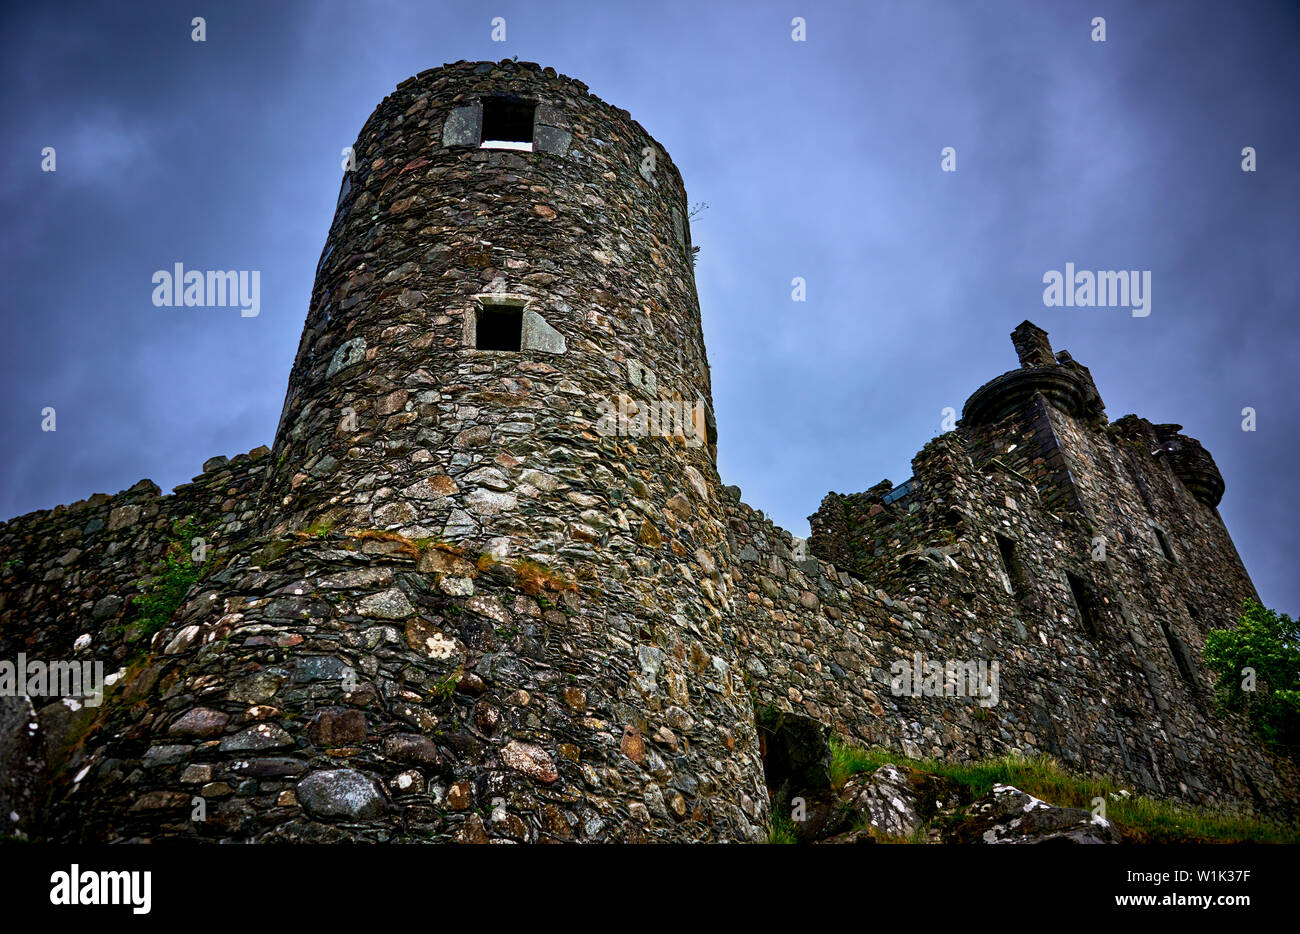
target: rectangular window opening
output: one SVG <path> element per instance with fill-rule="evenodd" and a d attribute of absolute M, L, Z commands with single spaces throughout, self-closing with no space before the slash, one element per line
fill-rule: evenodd
<path fill-rule="evenodd" d="M 1087 586 L 1083 580 L 1067 570 L 1066 575 L 1070 590 L 1084 629 L 1090 638 L 1097 640 L 1101 634 L 1094 606 Z"/>
<path fill-rule="evenodd" d="M 485 148 L 512 149 L 526 151 L 533 151 L 535 103 L 502 97 L 490 97 L 483 100 L 482 128 L 480 147 Z"/>
<path fill-rule="evenodd" d="M 1023 599 L 1026 593 L 1026 588 L 1023 570 L 1015 550 L 1015 541 L 994 532 L 995 538 L 1007 576 L 1011 584 L 1013 596 L 1018 600 Z"/>
<path fill-rule="evenodd" d="M 523 307 L 511 305 L 484 305 L 478 311 L 475 326 L 475 347 L 481 350 L 512 351 L 520 351 L 522 346 L 522 323 Z"/>
<path fill-rule="evenodd" d="M 1175 562 L 1175 556 L 1167 537 L 1165 533 L 1159 528 L 1153 528 L 1162 551 L 1166 559 L 1171 562 Z"/>

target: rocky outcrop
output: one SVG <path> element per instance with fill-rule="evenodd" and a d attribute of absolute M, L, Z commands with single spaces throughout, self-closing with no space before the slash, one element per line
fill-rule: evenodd
<path fill-rule="evenodd" d="M 844 809 L 841 823 L 852 827 L 818 841 L 823 843 L 918 842 L 949 844 L 1111 844 L 1123 842 L 1122 836 L 1112 823 L 1083 809 L 1054 806 L 1009 785 L 996 784 L 989 794 L 972 802 L 957 785 L 932 775 L 886 763 L 872 772 L 850 777 L 838 794 Z"/>

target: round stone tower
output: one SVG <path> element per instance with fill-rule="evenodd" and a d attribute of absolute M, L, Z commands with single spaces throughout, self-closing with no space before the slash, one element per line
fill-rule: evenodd
<path fill-rule="evenodd" d="M 594 98 L 583 84 L 528 63 L 453 64 L 409 79 L 381 104 L 359 134 L 321 261 L 274 448 L 275 466 L 266 501 L 269 529 L 276 532 L 329 524 L 378 528 L 484 546 L 501 537 L 528 551 L 579 555 L 617 535 L 587 497 L 617 492 L 627 478 L 648 470 L 660 490 L 689 491 L 713 473 L 711 396 L 690 247 L 686 195 L 678 172 L 662 148 L 629 115 Z M 683 432 L 664 420 L 690 418 Z M 650 439 L 676 433 L 676 445 Z"/>
<path fill-rule="evenodd" d="M 730 612 L 726 512 L 716 468 L 709 377 L 694 279 L 685 189 L 668 155 L 628 113 L 601 102 L 582 83 L 526 62 L 449 64 L 406 81 L 378 107 L 359 135 L 318 272 L 273 451 L 273 468 L 262 498 L 261 545 L 223 571 L 224 591 L 204 598 L 255 637 L 218 658 L 211 648 L 182 677 L 216 696 L 228 684 L 232 701 L 293 713 L 276 724 L 307 766 L 294 771 L 299 817 L 256 810 L 289 790 L 285 780 L 246 783 L 252 815 L 239 811 L 236 838 L 335 839 L 302 829 L 337 812 L 355 820 L 348 837 L 384 840 L 394 835 L 393 813 L 349 813 L 353 802 L 377 794 L 436 839 L 747 840 L 762 836 L 768 805 L 752 704 L 743 682 Z"/>
<path fill-rule="evenodd" d="M 667 155 L 629 115 L 598 100 L 580 83 L 527 63 L 460 63 L 426 72 L 402 84 L 372 115 L 358 139 L 320 266 L 253 533 L 219 555 L 110 696 L 91 736 L 79 739 L 76 778 L 61 805 L 55 839 L 150 840 L 194 837 L 241 841 L 725 841 L 761 839 L 770 811 L 752 701 L 741 669 L 723 491 L 714 466 L 709 379 L 695 289 L 684 186 Z"/>

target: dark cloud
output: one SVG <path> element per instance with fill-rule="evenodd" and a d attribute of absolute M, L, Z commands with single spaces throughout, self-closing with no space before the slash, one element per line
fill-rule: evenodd
<path fill-rule="evenodd" d="M 1300 608 L 1294 467 L 1299 421 L 1293 390 L 1300 353 L 1296 150 L 1297 7 L 1291 3 L 954 3 L 792 4 L 495 4 L 222 3 L 207 10 L 207 43 L 189 41 L 191 11 L 171 3 L 34 6 L 2 14 L 5 145 L 0 180 L 6 335 L 0 514 L 8 516 L 126 487 L 148 475 L 167 489 L 191 477 L 205 458 L 270 443 L 341 176 L 340 156 L 377 102 L 404 78 L 445 61 L 515 57 L 554 66 L 631 113 L 664 144 L 681 169 L 692 200 L 710 205 L 693 225 L 725 480 L 798 535 L 826 490 L 853 491 L 910 473 L 910 457 L 981 382 L 1015 364 L 1007 333 L 1028 316 L 1092 369 L 1113 418 L 1128 412 L 1182 424 L 1214 453 L 1229 485 L 1221 511 L 1266 602 L 1294 613 Z M 1044 308 L 1041 275 L 1065 265 L 1153 270 L 1153 314 L 1139 320 L 1123 310 Z M 150 275 L 171 265 L 262 270 L 261 313 L 153 307 Z M 57 147 L 58 173 L 38 171 L 42 146 Z M 1241 173 L 1239 151 L 1257 147 L 1260 172 Z M 491 43 L 489 19 L 507 17 L 508 42 Z M 791 16 L 807 18 L 808 42 L 789 41 Z M 957 148 L 958 172 L 939 172 L 941 147 Z M 1107 43 L 1089 41 L 1092 16 L 1107 17 Z M 58 432 L 39 431 L 45 405 L 58 408 Z M 1259 431 L 1240 431 L 1242 407 L 1257 408 Z M 808 302 L 790 301 L 792 277 L 807 280 Z"/>

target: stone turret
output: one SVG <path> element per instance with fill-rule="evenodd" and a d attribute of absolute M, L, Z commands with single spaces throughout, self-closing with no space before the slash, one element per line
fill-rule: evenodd
<path fill-rule="evenodd" d="M 345 175 L 273 448 L 276 466 L 268 492 L 273 532 L 326 523 L 372 526 L 482 545 L 499 536 L 529 538 L 528 550 L 562 551 L 575 528 L 589 541 L 605 533 L 586 526 L 581 505 L 572 503 L 544 529 L 522 529 L 537 471 L 551 472 L 541 482 L 612 484 L 619 469 L 651 469 L 676 492 L 688 488 L 688 466 L 703 476 L 712 472 L 711 395 L 691 258 L 685 189 L 667 153 L 625 112 L 597 100 L 581 83 L 533 65 L 460 63 L 424 73 L 400 86 L 370 117 L 353 148 L 356 168 Z M 567 446 L 619 427 L 600 420 L 621 398 L 633 421 L 666 400 L 695 419 L 675 447 L 651 441 L 614 455 L 615 445 L 596 446 L 587 458 Z"/>
<path fill-rule="evenodd" d="M 964 405 L 962 421 L 972 425 L 991 424 L 1024 407 L 1036 395 L 1040 395 L 1050 404 L 1064 413 L 1092 420 L 1104 419 L 1104 405 L 1087 368 L 1077 364 L 1065 350 L 1054 356 L 1046 332 L 1026 320 L 1016 327 L 1011 335 L 1021 366 L 986 383 L 973 393 Z"/>
<path fill-rule="evenodd" d="M 273 452 L 276 466 L 265 495 L 268 534 L 320 529 L 418 543 L 421 578 L 368 606 L 401 618 L 427 683 L 453 678 L 485 687 L 450 722 L 464 721 L 470 735 L 438 753 L 476 806 L 490 804 L 489 789 L 507 797 L 524 839 L 745 839 L 760 835 L 766 805 L 750 701 L 739 687 L 737 658 L 719 623 L 730 602 L 717 555 L 725 538 L 716 470 L 711 398 L 682 181 L 668 154 L 628 113 L 598 100 L 582 83 L 528 63 L 446 65 L 404 83 L 370 116 L 357 141 L 318 273 Z M 458 598 L 461 609 L 435 609 L 435 602 Z M 420 609 L 421 588 L 435 591 Z"/>
<path fill-rule="evenodd" d="M 269 463 L 254 539 L 220 555 L 221 571 L 203 579 L 152 644 L 147 677 L 132 675 L 123 691 L 167 708 L 157 719 L 114 705 L 111 724 L 77 755 L 89 761 L 85 811 L 61 811 L 60 838 L 320 840 L 456 839 L 729 841 L 761 838 L 769 811 L 754 714 L 731 627 L 726 515 L 715 465 L 710 391 L 682 181 L 668 154 L 626 113 L 599 100 L 581 83 L 527 63 L 459 63 L 419 74 L 388 96 L 362 128 L 326 242 Z M 179 820 L 174 806 L 197 790 L 195 775 L 216 790 L 206 822 Z M 143 761 L 142 782 L 121 784 L 116 777 Z"/>

